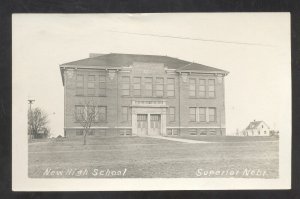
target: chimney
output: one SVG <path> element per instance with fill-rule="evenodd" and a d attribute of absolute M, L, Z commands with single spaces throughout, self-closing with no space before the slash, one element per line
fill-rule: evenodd
<path fill-rule="evenodd" d="M 90 58 L 101 56 L 105 54 L 95 53 L 90 53 L 89 55 L 89 59 Z"/>

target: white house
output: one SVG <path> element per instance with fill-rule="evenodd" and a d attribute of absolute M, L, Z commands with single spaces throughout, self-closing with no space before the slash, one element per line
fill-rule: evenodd
<path fill-rule="evenodd" d="M 245 128 L 245 133 L 246 135 L 244 136 L 270 136 L 270 129 L 268 125 L 263 121 L 257 121 L 253 120 L 255 121 L 251 122 L 250 123 L 246 129 Z"/>

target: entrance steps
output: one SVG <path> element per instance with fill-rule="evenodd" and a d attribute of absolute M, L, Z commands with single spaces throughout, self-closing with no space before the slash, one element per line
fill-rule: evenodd
<path fill-rule="evenodd" d="M 177 138 L 170 137 L 158 136 L 152 136 L 146 135 L 148 136 L 144 136 L 147 137 L 159 139 L 162 139 L 167 140 L 180 142 L 184 143 L 197 144 L 211 143 L 209 142 L 204 141 L 192 140 Z"/>

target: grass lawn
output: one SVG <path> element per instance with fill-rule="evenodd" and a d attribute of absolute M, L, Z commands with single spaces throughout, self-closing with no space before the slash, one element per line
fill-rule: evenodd
<path fill-rule="evenodd" d="M 191 178 L 200 177 L 228 177 L 251 178 L 274 178 L 278 177 L 278 141 L 266 142 L 257 142 L 247 139 L 234 140 L 227 138 L 215 138 L 218 142 L 199 144 L 191 144 L 157 139 L 146 137 L 140 137 L 96 138 L 88 137 L 87 144 L 84 146 L 81 139 L 66 139 L 62 141 L 49 140 L 42 142 L 35 142 L 29 143 L 29 177 L 37 178 L 39 177 L 72 178 L 76 177 L 87 178 L 91 177 L 104 178 L 118 177 L 119 178 L 170 178 L 187 177 Z M 201 139 L 198 137 L 192 137 L 192 139 Z M 205 137 L 205 139 L 212 139 L 212 137 Z M 263 176 L 257 175 L 264 172 Z M 260 139 L 267 141 L 265 137 Z"/>

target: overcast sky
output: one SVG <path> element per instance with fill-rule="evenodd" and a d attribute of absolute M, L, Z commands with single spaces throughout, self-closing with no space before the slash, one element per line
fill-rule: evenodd
<path fill-rule="evenodd" d="M 238 129 L 244 129 L 251 120 L 264 120 L 271 128 L 279 129 L 282 135 L 290 127 L 291 119 L 291 72 L 290 49 L 290 34 L 289 13 L 265 13 L 255 14 L 251 13 L 219 14 L 176 14 L 79 14 L 75 15 L 59 14 L 13 14 L 13 106 L 25 114 L 28 107 L 27 99 L 32 97 L 36 100 L 33 107 L 40 107 L 50 114 L 50 127 L 54 135 L 63 134 L 63 88 L 59 65 L 71 61 L 87 58 L 89 53 L 121 53 L 144 54 L 165 55 L 199 63 L 229 71 L 229 75 L 225 79 L 225 97 L 227 133 L 233 133 Z M 208 40 L 216 40 L 217 42 L 209 41 L 173 38 L 121 33 L 124 32 L 194 38 Z"/>

